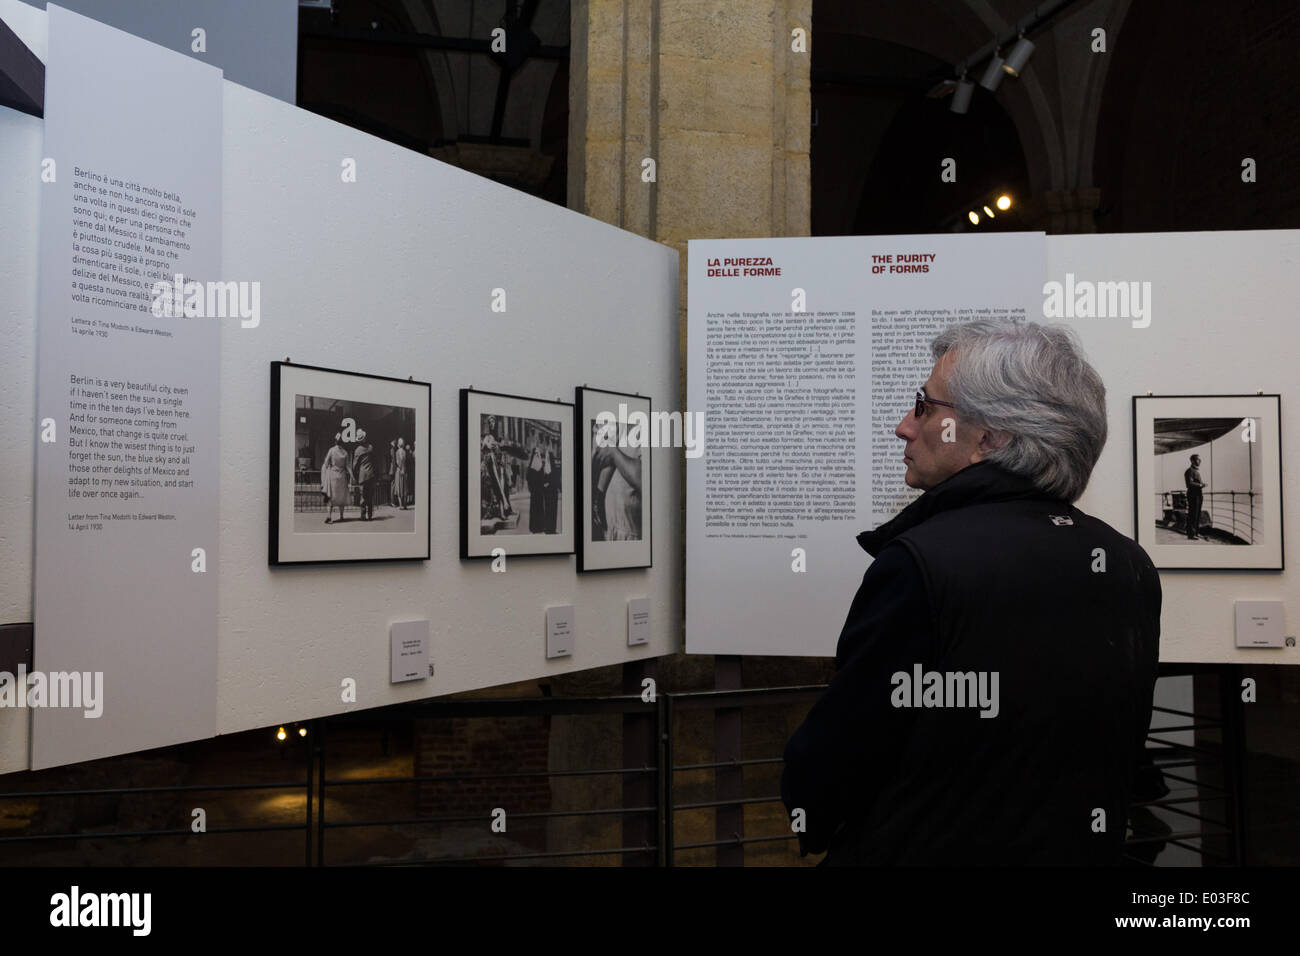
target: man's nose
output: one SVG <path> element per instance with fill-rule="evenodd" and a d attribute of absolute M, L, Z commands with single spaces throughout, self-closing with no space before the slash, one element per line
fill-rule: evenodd
<path fill-rule="evenodd" d="M 895 436 L 904 440 L 911 440 L 914 434 L 915 416 L 915 409 L 911 408 L 907 413 L 895 429 Z"/>

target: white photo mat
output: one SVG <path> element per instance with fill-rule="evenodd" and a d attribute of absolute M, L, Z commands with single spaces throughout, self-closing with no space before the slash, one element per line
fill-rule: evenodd
<path fill-rule="evenodd" d="M 276 413 L 278 417 L 278 474 L 272 478 L 278 483 L 278 514 L 270 516 L 277 524 L 278 555 L 271 555 L 281 564 L 345 561 L 389 560 L 419 560 L 428 558 L 431 526 L 429 503 L 429 384 L 278 363 L 280 377 Z M 296 429 L 296 395 L 310 395 L 371 404 L 415 408 L 416 470 L 414 483 L 414 530 L 410 532 L 356 532 L 345 534 L 304 533 L 294 531 L 294 470 Z"/>
<path fill-rule="evenodd" d="M 1145 549 L 1158 569 L 1234 570 L 1238 569 L 1281 570 L 1283 566 L 1283 538 L 1280 464 L 1280 397 L 1272 394 L 1262 395 L 1187 396 L 1134 396 L 1134 424 L 1135 540 Z M 1254 439 L 1258 446 L 1259 470 L 1253 481 L 1259 490 L 1257 512 L 1252 516 L 1258 539 L 1253 544 L 1204 543 L 1200 545 L 1157 543 L 1156 524 L 1160 509 L 1155 476 L 1155 424 L 1158 419 L 1185 419 L 1217 418 L 1254 419 L 1256 423 Z M 1208 494 L 1202 510 L 1212 510 Z M 1194 449 L 1186 450 L 1189 461 Z"/>
<path fill-rule="evenodd" d="M 578 510 L 581 517 L 581 533 L 578 568 L 579 572 L 650 567 L 652 563 L 652 536 L 651 507 L 652 499 L 650 429 L 649 425 L 641 431 L 647 446 L 630 450 L 640 454 L 642 474 L 641 501 L 641 531 L 639 540 L 594 541 L 592 497 L 597 476 L 591 473 L 593 446 L 591 422 L 604 412 L 613 414 L 617 428 L 620 405 L 625 407 L 625 418 L 635 412 L 644 414 L 646 423 L 651 422 L 651 399 L 645 397 L 582 387 L 577 390 L 575 405 L 578 416 L 578 462 L 582 477 Z"/>
<path fill-rule="evenodd" d="M 563 456 L 573 448 L 574 409 L 571 403 L 541 400 L 470 389 L 461 389 L 461 559 L 491 558 L 493 549 L 503 548 L 507 558 L 516 556 L 573 554 L 575 550 L 574 496 L 576 463 L 564 460 Z M 480 481 L 481 419 L 483 415 L 560 422 L 560 433 L 557 445 L 561 452 L 561 486 L 559 498 L 559 527 L 557 533 L 482 534 L 480 527 L 482 492 Z"/>

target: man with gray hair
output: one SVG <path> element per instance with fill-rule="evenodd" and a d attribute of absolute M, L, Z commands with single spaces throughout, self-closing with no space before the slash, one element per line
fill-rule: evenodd
<path fill-rule="evenodd" d="M 826 864 L 1103 864 L 1120 862 L 1134 771 L 1148 730 L 1157 664 L 1161 593 L 1158 574 L 1145 552 L 1127 537 L 1075 507 L 1108 436 L 1104 386 L 1065 326 L 979 321 L 952 326 L 933 341 L 934 367 L 894 434 L 904 441 L 905 483 L 925 492 L 885 525 L 857 537 L 873 560 L 852 603 L 837 649 L 835 677 L 787 745 L 781 795 L 789 810 L 803 809 L 802 853 L 827 851 Z"/>

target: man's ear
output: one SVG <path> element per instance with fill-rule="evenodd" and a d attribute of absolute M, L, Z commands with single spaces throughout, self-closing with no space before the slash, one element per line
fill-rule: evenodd
<path fill-rule="evenodd" d="M 994 451 L 1004 447 L 1011 439 L 1009 432 L 988 429 L 981 432 L 976 453 L 972 456 L 974 461 L 982 460 Z"/>

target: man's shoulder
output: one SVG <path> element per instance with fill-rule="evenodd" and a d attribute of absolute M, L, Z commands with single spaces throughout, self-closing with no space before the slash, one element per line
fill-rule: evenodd
<path fill-rule="evenodd" d="M 1149 561 L 1144 550 L 1129 537 L 1102 520 L 1062 501 L 1043 497 L 979 503 L 938 513 L 898 536 L 914 552 L 933 553 L 935 549 L 950 548 L 964 541 L 979 546 L 979 553 L 987 554 L 987 549 L 1013 549 L 1028 539 L 1075 541 L 1085 538 L 1091 545 L 1131 552 L 1145 562 Z"/>
<path fill-rule="evenodd" d="M 1063 501 L 1042 497 L 1023 497 L 1004 500 L 977 502 L 936 513 L 906 531 L 900 537 L 920 538 L 933 535 L 950 533 L 956 529 L 974 529 L 982 525 L 1004 526 L 1024 522 L 1031 527 L 1040 525 L 1044 527 L 1063 526 L 1058 522 L 1054 522 L 1053 518 L 1089 517 Z"/>

